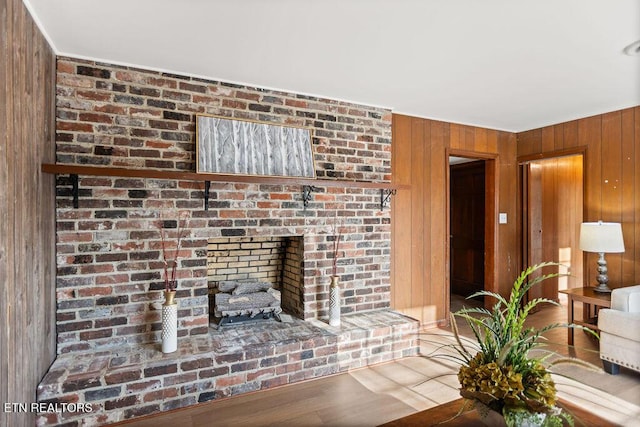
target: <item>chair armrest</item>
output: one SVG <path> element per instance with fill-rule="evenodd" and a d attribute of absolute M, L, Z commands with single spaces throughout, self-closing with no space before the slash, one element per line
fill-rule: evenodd
<path fill-rule="evenodd" d="M 631 286 L 613 289 L 611 296 L 611 309 L 628 312 L 640 312 L 640 285 Z"/>
<path fill-rule="evenodd" d="M 602 333 L 607 333 L 635 341 L 640 342 L 640 312 L 635 312 L 635 313 L 603 308 L 598 311 L 598 327 Z"/>

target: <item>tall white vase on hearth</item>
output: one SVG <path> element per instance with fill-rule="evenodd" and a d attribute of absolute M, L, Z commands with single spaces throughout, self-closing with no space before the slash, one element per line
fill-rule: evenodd
<path fill-rule="evenodd" d="M 339 281 L 339 276 L 331 276 L 330 293 L 329 321 L 330 326 L 339 326 L 341 322 L 340 292 Z"/>
<path fill-rule="evenodd" d="M 162 307 L 162 331 L 161 335 L 162 339 L 162 353 L 171 353 L 177 351 L 177 304 L 174 299 L 175 295 L 175 291 L 164 291 L 165 301 Z"/>

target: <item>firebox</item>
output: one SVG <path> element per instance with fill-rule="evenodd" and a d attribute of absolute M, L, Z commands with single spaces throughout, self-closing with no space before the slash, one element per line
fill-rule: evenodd
<path fill-rule="evenodd" d="M 237 320 L 259 318 L 267 318 L 284 312 L 298 318 L 304 318 L 303 236 L 265 236 L 263 237 L 234 237 L 209 239 L 208 244 L 207 264 L 209 293 L 209 311 L 211 320 L 215 323 L 225 323 L 225 318 L 233 318 Z"/>

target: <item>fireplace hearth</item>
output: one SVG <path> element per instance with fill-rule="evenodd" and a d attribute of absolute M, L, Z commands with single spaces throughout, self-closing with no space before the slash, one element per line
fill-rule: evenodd
<path fill-rule="evenodd" d="M 102 425 L 249 392 L 271 388 L 418 354 L 417 321 L 390 310 L 379 310 L 345 315 L 338 329 L 316 319 L 306 321 L 294 318 L 291 323 L 282 323 L 272 319 L 255 323 L 236 325 L 232 327 L 210 328 L 207 334 L 181 338 L 177 352 L 163 355 L 156 343 L 99 351 L 59 355 L 38 387 L 36 399 L 40 402 L 56 402 L 60 403 L 85 402 L 92 406 L 92 413 L 40 413 L 37 425 Z"/>

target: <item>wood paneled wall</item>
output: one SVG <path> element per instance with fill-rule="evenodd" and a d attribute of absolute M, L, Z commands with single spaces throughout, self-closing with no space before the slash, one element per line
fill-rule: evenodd
<path fill-rule="evenodd" d="M 517 153 L 519 158 L 529 158 L 549 156 L 585 146 L 584 173 L 584 221 L 602 221 L 621 222 L 626 250 L 624 254 L 610 254 L 606 256 L 611 287 L 625 286 L 640 283 L 640 166 L 640 106 L 519 133 Z M 587 254 L 584 266 L 584 273 L 586 284 L 595 284 L 597 254 Z"/>
<path fill-rule="evenodd" d="M 54 162 L 55 68 L 55 56 L 20 0 L 3 0 L 0 4 L 0 150 L 0 258 L 0 403 L 34 403 L 37 385 L 55 357 L 55 242 L 54 175 L 45 176 L 40 172 L 41 162 Z M 20 426 L 35 425 L 34 413 L 10 413 L 0 410 L 0 426 Z"/>
<path fill-rule="evenodd" d="M 394 114 L 393 119 L 392 158 L 392 179 L 394 184 L 407 185 L 409 189 L 399 189 L 392 203 L 392 308 L 420 320 L 426 326 L 445 320 L 448 309 L 448 282 L 449 278 L 447 181 L 448 173 L 447 157 L 450 151 L 483 157 L 489 154 L 496 159 L 497 188 L 487 188 L 498 200 L 497 211 L 508 213 L 508 223 L 498 226 L 495 238 L 496 254 L 494 277 L 500 293 L 507 294 L 519 271 L 520 251 L 516 231 L 517 218 L 516 201 L 517 187 L 516 134 Z"/>

